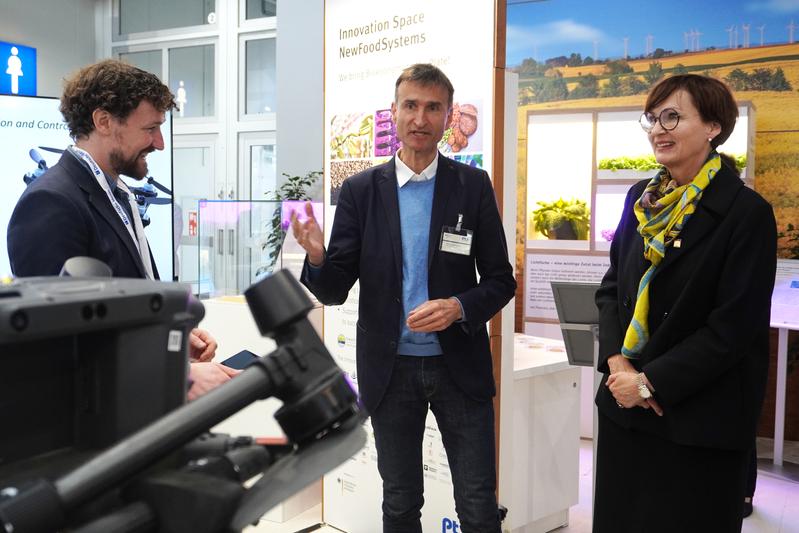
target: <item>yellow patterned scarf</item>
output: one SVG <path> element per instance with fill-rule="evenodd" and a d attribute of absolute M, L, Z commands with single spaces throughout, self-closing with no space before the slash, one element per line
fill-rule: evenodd
<path fill-rule="evenodd" d="M 665 167 L 650 181 L 641 197 L 634 207 L 634 211 L 639 223 L 637 230 L 644 239 L 644 256 L 651 264 L 640 280 L 633 317 L 625 334 L 622 353 L 627 358 L 638 359 L 649 339 L 648 319 L 649 307 L 649 283 L 656 269 L 665 255 L 666 248 L 672 244 L 695 210 L 704 190 L 712 180 L 720 168 L 721 164 L 719 153 L 712 152 L 704 165 L 692 181 L 685 185 L 670 189 L 671 178 Z"/>

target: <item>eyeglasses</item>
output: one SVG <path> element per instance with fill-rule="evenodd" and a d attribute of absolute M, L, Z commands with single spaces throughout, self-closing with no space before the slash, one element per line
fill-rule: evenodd
<path fill-rule="evenodd" d="M 657 116 L 650 112 L 643 112 L 639 119 L 639 122 L 643 130 L 650 134 L 654 128 L 656 123 L 659 122 L 662 128 L 667 131 L 670 131 L 675 129 L 679 123 L 681 115 L 674 109 L 670 108 L 666 108 Z"/>

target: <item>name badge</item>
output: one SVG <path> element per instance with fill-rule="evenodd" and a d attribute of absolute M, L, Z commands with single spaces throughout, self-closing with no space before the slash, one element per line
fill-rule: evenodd
<path fill-rule="evenodd" d="M 460 255 L 469 256 L 471 251 L 473 232 L 470 230 L 462 229 L 462 216 L 460 213 L 458 217 L 458 222 L 455 227 L 447 226 L 443 226 L 440 241 L 440 251 Z"/>

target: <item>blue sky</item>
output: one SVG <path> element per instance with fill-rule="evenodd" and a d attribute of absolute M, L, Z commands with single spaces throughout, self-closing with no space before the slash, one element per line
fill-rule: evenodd
<path fill-rule="evenodd" d="M 621 58 L 624 53 L 624 38 L 627 37 L 628 56 L 637 56 L 647 52 L 647 37 L 651 35 L 651 49 L 661 48 L 677 52 L 691 47 L 690 32 L 697 32 L 700 49 L 708 47 L 727 48 L 737 32 L 737 46 L 744 46 L 745 34 L 743 25 L 749 24 L 749 46 L 760 46 L 761 33 L 759 28 L 763 27 L 764 44 L 788 43 L 790 23 L 795 24 L 794 42 L 799 42 L 799 0 L 672 0 L 668 2 L 617 0 L 543 0 L 543 1 L 507 6 L 507 66 L 516 66 L 527 56 L 542 61 L 548 58 L 573 53 L 594 57 L 597 50 L 599 58 Z"/>

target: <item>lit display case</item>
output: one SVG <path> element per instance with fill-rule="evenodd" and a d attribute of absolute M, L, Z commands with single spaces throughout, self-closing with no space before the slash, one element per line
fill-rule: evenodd
<path fill-rule="evenodd" d="M 595 150 L 596 154 L 595 197 L 596 208 L 592 218 L 593 250 L 608 250 L 622 211 L 624 199 L 630 186 L 640 180 L 651 178 L 660 168 L 655 160 L 647 137 L 638 123 L 641 112 L 639 108 L 596 112 L 596 135 Z M 732 135 L 718 150 L 734 157 L 740 164 L 741 176 L 749 186 L 753 186 L 753 176 L 747 176 L 747 168 L 753 168 L 754 158 L 753 148 L 754 143 L 749 141 L 754 132 L 751 104 L 745 103 L 739 106 L 739 117 Z"/>
<path fill-rule="evenodd" d="M 290 270 L 299 279 L 305 254 L 291 235 L 286 238 L 291 212 L 301 207 L 301 202 L 259 201 L 221 201 L 203 200 L 199 203 L 196 231 L 199 243 L 198 252 L 198 266 L 199 278 L 195 289 L 201 298 L 208 298 L 240 294 L 253 283 L 274 271 L 283 268 Z M 321 205 L 314 203 L 314 210 L 317 221 L 321 224 L 322 218 Z"/>
<path fill-rule="evenodd" d="M 556 324 L 556 316 L 549 283 L 553 281 L 598 282 L 607 270 L 607 253 L 622 212 L 627 190 L 639 180 L 651 178 L 660 167 L 654 159 L 647 136 L 639 125 L 640 107 L 627 106 L 578 109 L 531 110 L 527 115 L 525 278 L 525 321 Z M 754 106 L 749 102 L 739 102 L 739 117 L 732 135 L 718 150 L 735 157 L 746 185 L 753 187 L 754 149 Z M 525 333 L 538 334 L 539 330 L 525 327 Z"/>

